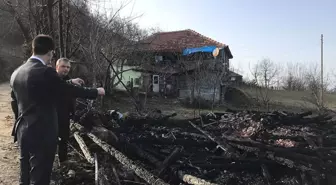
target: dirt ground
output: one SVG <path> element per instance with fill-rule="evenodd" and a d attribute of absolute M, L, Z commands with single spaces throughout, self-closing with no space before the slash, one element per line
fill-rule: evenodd
<path fill-rule="evenodd" d="M 19 164 L 19 155 L 18 150 L 13 143 L 13 138 L 11 137 L 11 133 L 13 122 L 13 116 L 10 105 L 10 88 L 8 83 L 0 84 L 0 185 L 14 185 L 18 184 Z"/>

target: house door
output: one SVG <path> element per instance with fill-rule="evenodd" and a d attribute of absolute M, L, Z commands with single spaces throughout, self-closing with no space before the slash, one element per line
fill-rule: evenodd
<path fill-rule="evenodd" d="M 158 93 L 159 91 L 159 75 L 153 75 L 153 92 L 154 92 Z"/>

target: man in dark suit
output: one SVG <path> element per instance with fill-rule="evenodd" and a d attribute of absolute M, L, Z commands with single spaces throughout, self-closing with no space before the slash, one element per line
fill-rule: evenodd
<path fill-rule="evenodd" d="M 70 115 L 74 115 L 75 98 L 72 97 L 66 94 L 65 94 L 60 97 L 61 98 L 58 102 L 57 108 L 58 118 L 59 137 L 60 139 L 58 146 L 58 155 L 60 164 L 64 163 L 67 159 L 67 144 L 69 137 Z M 66 58 L 61 58 L 57 60 L 56 65 L 56 70 L 59 76 L 65 81 L 70 79 L 69 75 L 68 74 L 70 70 L 71 67 L 70 60 Z"/>
<path fill-rule="evenodd" d="M 18 106 L 18 116 L 13 129 L 14 142 L 17 140 L 20 147 L 20 185 L 27 185 L 31 184 L 38 185 L 49 185 L 50 179 L 54 159 L 58 141 L 58 124 L 56 106 L 60 95 L 65 93 L 75 97 L 94 99 L 99 95 L 106 94 L 103 88 L 92 89 L 79 87 L 73 85 L 70 83 L 79 83 L 81 79 L 73 79 L 66 82 L 61 79 L 53 68 L 47 66 L 50 62 L 53 56 L 53 51 L 55 47 L 54 41 L 50 36 L 44 35 L 37 35 L 32 42 L 33 55 L 26 62 L 13 72 L 10 82 L 11 87 Z"/>

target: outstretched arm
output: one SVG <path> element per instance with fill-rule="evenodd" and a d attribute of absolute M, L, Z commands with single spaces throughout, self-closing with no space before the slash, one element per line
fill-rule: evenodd
<path fill-rule="evenodd" d="M 98 95 L 104 95 L 103 91 L 105 90 L 98 88 L 89 88 L 77 86 L 70 84 L 71 80 L 66 82 L 60 78 L 54 68 L 47 68 L 45 72 L 45 76 L 48 80 L 48 82 L 50 85 L 50 89 L 53 94 L 57 96 L 58 95 L 66 93 L 67 94 L 73 97 L 77 97 L 89 99 L 93 99 L 97 98 Z"/>

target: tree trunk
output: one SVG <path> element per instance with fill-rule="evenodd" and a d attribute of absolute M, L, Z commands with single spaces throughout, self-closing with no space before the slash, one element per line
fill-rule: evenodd
<path fill-rule="evenodd" d="M 32 40 L 30 34 L 29 35 L 29 31 L 28 27 L 26 27 L 18 14 L 11 3 L 7 3 L 7 4 L 9 8 L 9 13 L 14 17 L 20 28 L 25 40 L 25 43 L 29 43 Z"/>
<path fill-rule="evenodd" d="M 53 20 L 54 22 L 53 13 L 53 0 L 48 0 L 47 4 L 48 14 L 49 31 L 49 32 L 54 39 L 55 37 L 55 33 L 53 27 Z"/>
<path fill-rule="evenodd" d="M 59 52 L 59 56 L 61 57 L 65 57 L 64 49 L 63 38 L 63 13 L 62 0 L 59 0 L 58 7 L 59 28 L 59 48 L 60 46 Z"/>
<path fill-rule="evenodd" d="M 70 2 L 67 2 L 67 7 L 66 11 L 67 17 L 66 16 L 67 23 L 65 24 L 66 26 L 65 47 L 64 45 L 65 52 L 64 50 L 65 56 L 70 58 L 72 56 L 68 56 L 70 55 L 70 45 L 71 39 L 70 34 L 70 30 L 72 23 L 72 19 L 70 19 L 70 14 L 71 16 L 70 9 Z"/>
<path fill-rule="evenodd" d="M 218 84 L 214 84 L 213 91 L 212 103 L 211 107 L 211 111 L 215 110 L 214 109 L 215 100 L 216 94 L 216 85 Z"/>
<path fill-rule="evenodd" d="M 41 22 L 43 23 L 42 26 L 42 33 L 46 34 L 50 34 L 52 30 L 50 29 L 49 22 L 49 14 L 48 9 L 49 11 L 48 3 L 50 2 L 45 2 L 45 0 L 42 0 L 42 11 Z"/>

